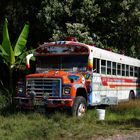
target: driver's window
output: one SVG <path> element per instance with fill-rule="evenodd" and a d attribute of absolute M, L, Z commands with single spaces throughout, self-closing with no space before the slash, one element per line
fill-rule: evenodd
<path fill-rule="evenodd" d="M 93 60 L 93 69 L 95 73 L 100 73 L 100 60 L 101 59 L 95 58 Z"/>

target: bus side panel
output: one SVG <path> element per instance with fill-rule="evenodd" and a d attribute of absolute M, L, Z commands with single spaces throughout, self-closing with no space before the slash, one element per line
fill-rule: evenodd
<path fill-rule="evenodd" d="M 93 74 L 92 85 L 92 92 L 90 94 L 90 105 L 95 105 L 106 104 L 110 105 L 111 104 L 117 104 L 118 100 L 117 94 L 117 90 L 115 89 L 111 90 L 113 89 L 111 88 L 107 85 L 108 83 L 107 84 L 107 80 L 106 76 L 105 78 L 102 78 L 100 74 L 93 73 L 95 74 Z"/>

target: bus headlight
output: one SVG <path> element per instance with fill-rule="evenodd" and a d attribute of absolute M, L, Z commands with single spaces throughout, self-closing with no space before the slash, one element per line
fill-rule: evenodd
<path fill-rule="evenodd" d="M 20 87 L 20 89 L 19 87 L 17 92 L 18 96 L 22 96 L 20 97 L 25 96 L 24 90 L 25 92 L 24 87 Z"/>
<path fill-rule="evenodd" d="M 65 95 L 69 95 L 71 92 L 71 88 L 69 87 L 65 87 L 63 91 L 64 96 Z"/>
<path fill-rule="evenodd" d="M 25 96 L 25 85 L 23 81 L 19 81 L 17 85 L 16 92 L 17 92 L 17 96 L 21 97 Z"/>
<path fill-rule="evenodd" d="M 19 88 L 18 91 L 19 95 L 21 93 L 23 93 L 23 88 Z"/>

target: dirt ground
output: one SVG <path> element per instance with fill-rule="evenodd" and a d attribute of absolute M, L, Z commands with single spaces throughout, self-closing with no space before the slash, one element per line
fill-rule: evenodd
<path fill-rule="evenodd" d="M 108 137 L 109 138 L 100 137 L 95 140 L 139 140 L 140 140 L 140 131 L 138 132 L 137 132 L 129 134 L 121 134 L 123 135 L 120 134 Z M 96 139 L 92 139 L 94 140 Z"/>

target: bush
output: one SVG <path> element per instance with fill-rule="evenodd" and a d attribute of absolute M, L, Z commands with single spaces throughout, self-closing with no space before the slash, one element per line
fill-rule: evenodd
<path fill-rule="evenodd" d="M 0 89 L 0 114 L 3 115 L 6 113 L 10 113 L 8 112 L 10 111 L 12 106 L 11 105 L 11 98 L 10 98 L 8 89 L 3 89 L 5 90 Z"/>
<path fill-rule="evenodd" d="M 8 100 L 6 96 L 4 95 L 0 95 L 0 110 L 1 110 L 7 106 L 8 104 Z"/>

